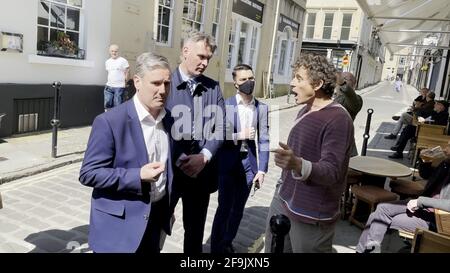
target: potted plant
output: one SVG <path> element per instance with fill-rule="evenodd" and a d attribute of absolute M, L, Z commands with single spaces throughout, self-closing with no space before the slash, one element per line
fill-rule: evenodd
<path fill-rule="evenodd" d="M 78 46 L 71 40 L 69 35 L 61 31 L 57 31 L 57 39 L 48 43 L 47 45 L 46 52 L 47 54 L 52 56 L 71 57 L 77 57 L 78 50 L 79 50 Z"/>

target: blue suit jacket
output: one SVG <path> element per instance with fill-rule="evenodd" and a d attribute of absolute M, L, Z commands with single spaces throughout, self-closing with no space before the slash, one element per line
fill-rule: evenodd
<path fill-rule="evenodd" d="M 198 154 L 204 148 L 208 149 L 211 153 L 213 158 L 200 173 L 195 184 L 199 186 L 198 190 L 210 192 L 217 190 L 218 180 L 216 160 L 215 155 L 223 143 L 224 135 L 224 121 L 225 119 L 224 102 L 220 86 L 217 82 L 203 75 L 198 76 L 196 80 L 198 84 L 195 90 L 202 93 L 203 105 L 204 112 L 202 121 L 204 126 L 213 125 L 210 131 L 219 136 L 215 139 L 208 139 L 204 137 L 195 141 L 196 147 L 195 151 L 192 151 L 191 131 L 194 118 L 194 111 L 193 98 L 188 88 L 187 84 L 183 81 L 178 68 L 173 71 L 171 78 L 171 90 L 167 101 L 166 106 L 174 117 L 175 128 L 181 124 L 185 125 L 180 131 L 173 134 L 176 139 L 174 142 L 173 164 L 183 152 L 187 155 L 194 154 Z M 189 179 L 179 168 L 174 165 L 174 172 L 176 177 L 174 185 L 174 192 L 178 191 L 181 181 L 179 180 Z M 218 115 L 208 113 L 208 107 L 212 107 L 219 106 L 215 110 L 220 109 Z M 179 136 L 175 136 L 178 132 Z"/>
<path fill-rule="evenodd" d="M 148 155 L 139 119 L 133 101 L 130 100 L 95 118 L 79 177 L 80 183 L 93 188 L 90 221 L 89 242 L 90 248 L 96 252 L 135 252 L 140 243 L 147 225 L 151 210 L 150 195 L 150 184 L 141 182 L 140 175 L 140 168 L 149 162 Z M 173 177 L 171 159 L 172 142 L 170 135 L 170 129 L 173 121 L 168 111 L 163 121 L 164 126 L 169 134 L 169 156 L 167 164 L 167 181 L 166 188 L 170 198 Z M 169 224 L 170 216 L 168 212 L 164 224 L 164 229 L 170 234 Z"/>
<path fill-rule="evenodd" d="M 239 115 L 237 108 L 237 103 L 236 96 L 232 96 L 225 101 L 227 111 L 226 112 L 227 139 L 219 152 L 219 158 L 220 162 L 227 162 L 219 165 L 219 172 L 223 175 L 237 169 L 235 164 L 240 164 L 241 162 L 239 154 L 242 143 L 242 141 L 238 141 L 236 145 L 231 137 L 231 133 L 236 133 L 241 131 Z M 255 99 L 255 103 L 256 111 L 254 117 L 257 121 L 258 143 L 258 154 L 256 151 L 256 146 L 255 141 L 247 141 L 249 149 L 249 159 L 252 169 L 255 174 L 259 171 L 268 172 L 269 148 L 269 137 L 268 114 L 268 106 Z"/>

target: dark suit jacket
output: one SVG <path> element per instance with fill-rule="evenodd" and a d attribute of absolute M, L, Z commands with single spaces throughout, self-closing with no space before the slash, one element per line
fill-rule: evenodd
<path fill-rule="evenodd" d="M 191 140 L 191 131 L 194 118 L 194 108 L 193 97 L 188 89 L 187 83 L 183 81 L 178 68 L 173 71 L 171 79 L 171 89 L 166 106 L 171 111 L 174 118 L 174 128 L 173 137 L 175 137 L 173 158 L 175 179 L 174 186 L 174 194 L 182 187 L 183 180 L 190 179 L 179 168 L 175 166 L 176 161 L 184 152 L 186 155 L 197 154 L 204 148 L 208 149 L 212 153 L 213 158 L 200 173 L 195 184 L 200 191 L 213 192 L 217 190 L 218 181 L 217 174 L 217 164 L 215 155 L 223 142 L 224 136 L 224 102 L 221 90 L 218 82 L 208 77 L 201 75 L 196 78 L 198 84 L 195 91 L 201 93 L 204 113 L 202 120 L 204 128 L 208 129 L 218 137 L 214 138 L 204 138 L 193 141 Z M 192 145 L 194 141 L 195 148 L 192 152 Z M 187 125 L 180 128 L 181 124 Z M 213 111 L 212 115 L 209 110 Z"/>
<path fill-rule="evenodd" d="M 237 108 L 237 103 L 236 96 L 232 96 L 225 101 L 226 109 L 226 121 L 227 131 L 226 140 L 219 153 L 219 161 L 224 163 L 219 165 L 219 171 L 221 175 L 223 175 L 237 169 L 236 165 L 241 163 L 239 152 L 243 141 L 239 141 L 235 144 L 231 137 L 231 133 L 237 133 L 241 131 L 239 115 Z M 247 141 L 249 149 L 249 159 L 253 172 L 256 173 L 259 171 L 268 172 L 269 148 L 269 137 L 268 114 L 268 106 L 255 99 L 255 103 L 256 111 L 254 117 L 257 121 L 258 145 L 258 154 L 256 151 L 256 146 L 255 141 Z"/>
<path fill-rule="evenodd" d="M 133 100 L 130 100 L 95 118 L 79 177 L 80 182 L 87 186 L 93 187 L 90 222 L 89 245 L 94 252 L 135 252 L 139 245 L 147 225 L 151 210 L 150 195 L 150 184 L 141 182 L 140 175 L 140 168 L 149 162 L 148 155 L 140 123 Z M 166 188 L 170 198 L 173 176 L 171 159 L 172 141 L 169 133 L 173 122 L 169 110 L 162 122 L 169 135 L 169 155 L 167 165 L 167 180 Z M 169 225 L 170 216 L 168 212 L 163 222 L 165 231 L 170 234 Z"/>

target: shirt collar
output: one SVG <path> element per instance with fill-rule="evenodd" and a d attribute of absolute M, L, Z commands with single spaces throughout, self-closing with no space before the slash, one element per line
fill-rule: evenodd
<path fill-rule="evenodd" d="M 163 107 L 155 121 L 154 117 L 145 109 L 145 108 L 139 100 L 137 95 L 134 95 L 133 100 L 137 113 L 139 121 L 142 122 L 145 120 L 148 120 L 156 124 L 157 123 L 161 122 L 163 118 L 164 118 L 166 114 L 166 111 Z"/>
<path fill-rule="evenodd" d="M 180 68 L 179 66 L 178 68 L 179 72 L 181 76 L 182 81 L 185 82 L 189 80 L 190 79 L 194 80 L 195 82 L 195 77 L 190 77 L 183 72 Z"/>
<path fill-rule="evenodd" d="M 246 105 L 244 102 L 240 94 L 238 92 L 236 95 L 237 105 L 242 104 L 242 105 Z M 255 99 L 253 96 L 252 99 L 249 104 L 246 104 L 249 105 L 255 105 Z"/>

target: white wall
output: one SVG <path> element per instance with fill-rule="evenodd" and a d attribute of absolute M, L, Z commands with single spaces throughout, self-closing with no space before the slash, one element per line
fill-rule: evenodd
<path fill-rule="evenodd" d="M 39 59 L 52 64 L 30 63 L 30 56 L 36 55 L 37 31 L 37 23 L 38 1 L 22 0 L 7 0 L 2 2 L 2 6 L 0 10 L 0 30 L 3 31 L 23 34 L 24 38 L 24 53 L 0 52 L 0 83 L 25 83 L 29 84 L 42 83 L 50 83 L 56 80 L 60 81 L 64 84 L 95 85 L 104 85 L 106 81 L 106 72 L 104 68 L 104 63 L 108 55 L 108 47 L 110 42 L 111 22 L 111 0 L 84 0 L 84 10 L 86 46 L 86 61 L 76 61 L 58 58 L 39 57 Z M 62 60 L 69 65 L 53 64 L 52 62 Z"/>

